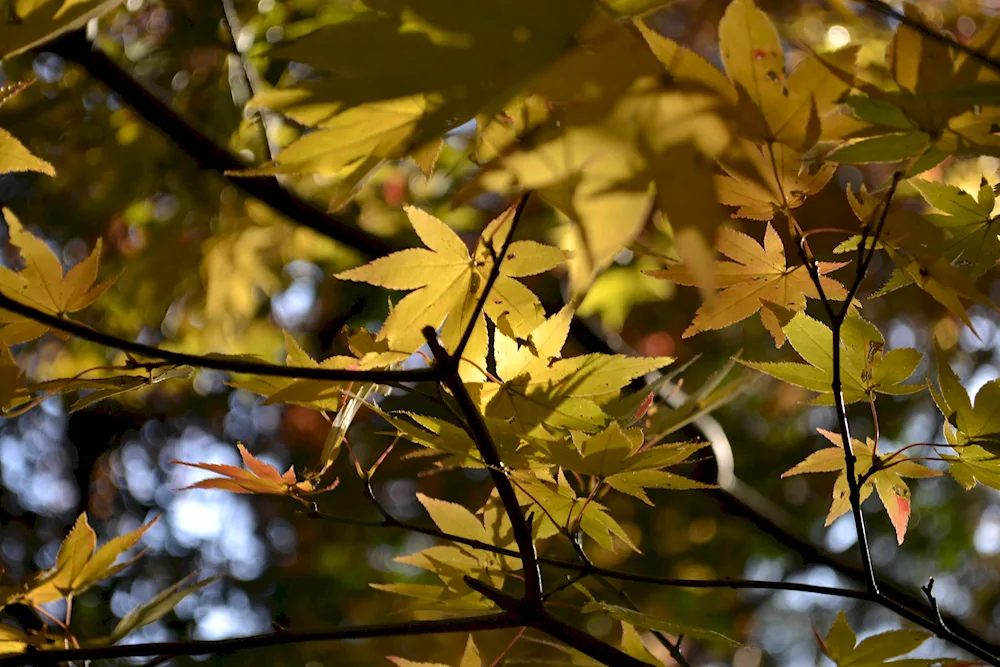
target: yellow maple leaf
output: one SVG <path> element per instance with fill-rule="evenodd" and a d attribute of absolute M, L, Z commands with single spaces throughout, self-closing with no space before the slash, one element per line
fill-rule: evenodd
<path fill-rule="evenodd" d="M 338 478 L 325 487 L 317 488 L 312 480 L 298 481 L 293 465 L 283 473 L 279 473 L 277 469 L 253 456 L 241 443 L 237 446 L 246 469 L 226 464 L 194 463 L 172 460 L 171 463 L 214 472 L 224 476 L 202 480 L 179 490 L 200 489 L 219 489 L 236 493 L 286 495 L 304 502 L 302 496 L 313 495 L 330 491 L 340 483 Z"/>
<path fill-rule="evenodd" d="M 930 469 L 907 457 L 878 457 L 870 438 L 865 443 L 852 439 L 853 447 L 856 457 L 856 475 L 867 477 L 860 488 L 860 502 L 864 502 L 875 489 L 895 529 L 898 543 L 903 543 L 911 510 L 909 489 L 901 477 L 922 478 L 944 475 L 942 471 Z M 817 430 L 835 446 L 814 452 L 801 462 L 782 474 L 782 478 L 803 473 L 840 472 L 833 486 L 832 503 L 825 523 L 828 527 L 837 518 L 851 509 L 842 436 L 819 428 Z"/>
<path fill-rule="evenodd" d="M 745 319 L 760 311 L 761 319 L 779 347 L 783 346 L 786 338 L 774 306 L 797 312 L 806 309 L 806 298 L 820 298 L 816 288 L 804 265 L 787 266 L 783 243 L 774 228 L 768 222 L 763 244 L 759 244 L 750 236 L 729 228 L 722 229 L 719 236 L 718 250 L 733 261 L 721 260 L 716 262 L 715 279 L 721 290 L 714 299 L 703 304 L 682 336 L 686 338 L 704 331 L 720 329 Z M 847 262 L 817 262 L 821 283 L 828 298 L 838 300 L 846 298 L 846 291 L 840 283 L 823 275 L 845 266 Z M 666 269 L 645 272 L 652 276 L 668 279 L 681 285 L 700 286 L 698 279 L 688 268 L 672 265 Z"/>
<path fill-rule="evenodd" d="M 719 162 L 725 173 L 715 177 L 720 202 L 738 208 L 733 217 L 764 221 L 801 206 L 807 197 L 821 190 L 831 179 L 836 169 L 836 164 L 824 163 L 813 169 L 803 163 L 803 155 L 782 144 L 777 143 L 761 146 L 742 140 L 742 155 L 735 159 L 731 158 Z"/>
<path fill-rule="evenodd" d="M 110 540 L 95 552 L 96 534 L 89 524 L 87 516 L 84 512 L 77 519 L 72 529 L 60 547 L 55 567 L 41 573 L 16 595 L 9 596 L 8 601 L 19 601 L 31 605 L 43 604 L 81 593 L 97 583 L 112 576 L 132 564 L 138 557 L 119 563 L 115 563 L 121 555 L 136 544 L 145 532 L 155 524 L 157 519 L 129 533 Z"/>
<path fill-rule="evenodd" d="M 572 429 L 588 433 L 601 429 L 609 419 L 597 403 L 600 399 L 615 395 L 632 380 L 674 362 L 671 357 L 636 357 L 595 353 L 561 359 L 561 350 L 567 338 L 573 310 L 566 306 L 536 328 L 521 341 L 514 340 L 498 329 L 494 337 L 497 374 L 481 383 L 469 383 L 470 392 L 478 398 L 485 415 L 492 418 L 522 425 L 531 436 L 545 437 L 551 429 Z"/>
<path fill-rule="evenodd" d="M 50 176 L 54 175 L 55 171 L 51 164 L 33 154 L 16 138 L 0 127 L 0 174 L 15 172 L 25 172 L 29 171 L 43 173 Z"/>
<path fill-rule="evenodd" d="M 83 309 L 91 304 L 113 284 L 114 278 L 95 284 L 98 274 L 101 243 L 99 239 L 90 255 L 64 274 L 60 260 L 44 242 L 27 231 L 9 209 L 4 208 L 3 213 L 8 225 L 11 243 L 18 248 L 25 266 L 21 271 L 16 273 L 0 267 L 0 290 L 4 295 L 40 310 L 60 316 Z M 8 312 L 0 312 L 0 341 L 8 345 L 32 340 L 43 335 L 50 327 Z"/>
<path fill-rule="evenodd" d="M 387 341 L 393 351 L 412 352 L 425 343 L 421 328 L 429 325 L 436 328 L 445 322 L 441 335 L 442 344 L 451 347 L 456 346 L 466 327 L 470 326 L 472 314 L 494 264 L 494 256 L 501 248 L 510 230 L 514 209 L 508 209 L 488 225 L 481 236 L 475 253 L 471 254 L 462 239 L 443 222 L 422 210 L 409 206 L 405 212 L 425 247 L 402 250 L 336 275 L 339 279 L 358 281 L 390 289 L 413 290 L 392 309 L 377 337 L 378 341 Z M 538 298 L 515 278 L 533 275 L 552 269 L 564 261 L 566 255 L 559 249 L 532 241 L 514 241 L 509 247 L 484 309 L 486 315 L 496 323 L 502 319 L 518 335 L 526 335 L 544 319 L 544 311 Z M 477 327 L 485 331 L 485 325 L 477 322 Z"/>

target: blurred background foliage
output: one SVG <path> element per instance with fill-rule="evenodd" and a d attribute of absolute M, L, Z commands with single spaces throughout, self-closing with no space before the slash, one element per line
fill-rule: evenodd
<path fill-rule="evenodd" d="M 219 638 L 266 631 L 273 623 L 298 630 L 407 618 L 399 598 L 369 589 L 368 583 L 421 579 L 421 572 L 392 559 L 431 544 L 419 535 L 322 523 L 302 516 L 295 504 L 204 490 L 175 493 L 197 474 L 167 463 L 170 459 L 238 463 L 235 441 L 279 467 L 313 461 L 323 445 L 327 422 L 304 407 L 262 405 L 258 396 L 228 387 L 218 373 L 201 370 L 189 381 L 162 384 L 70 414 L 67 399 L 51 398 L 38 410 L 0 422 L 0 559 L 8 582 L 53 564 L 59 543 L 78 512 L 86 510 L 102 538 L 124 533 L 160 513 L 165 517 L 145 535 L 146 559 L 78 600 L 73 619 L 79 632 L 98 634 L 114 619 L 192 570 L 225 577 L 183 601 L 171 616 L 138 632 L 133 641 L 182 637 Z M 286 220 L 196 164 L 81 69 L 43 48 L 3 62 L 0 83 L 33 79 L 35 83 L 0 110 L 0 124 L 58 169 L 54 179 L 32 174 L 0 175 L 0 200 L 73 265 L 103 238 L 105 272 L 120 279 L 88 312 L 89 321 L 111 333 L 188 351 L 265 352 L 283 362 L 282 329 L 292 332 L 316 358 L 337 350 L 335 322 L 376 329 L 388 310 L 384 292 L 330 276 L 363 260 L 358 253 Z M 284 146 L 298 135 L 288 124 L 265 136 L 259 116 L 244 106 L 251 93 L 238 52 L 244 53 L 267 86 L 302 74 L 286 63 L 269 61 L 264 47 L 328 22 L 349 0 L 232 0 L 238 27 L 217 0 L 129 0 L 97 24 L 98 46 L 204 133 L 253 164 L 269 160 L 268 141 Z M 914 588 L 934 574 L 941 605 L 995 642 L 1000 640 L 1000 498 L 982 485 L 967 493 L 945 477 L 913 483 L 913 517 L 905 546 L 897 549 L 891 527 L 879 508 L 867 507 L 875 568 Z M 657 492 L 653 510 L 623 498 L 609 498 L 612 511 L 644 553 L 628 559 L 628 570 L 678 577 L 758 577 L 840 585 L 847 582 L 828 568 L 804 565 L 799 557 L 705 494 Z M 854 529 L 849 515 L 824 528 L 831 478 L 779 478 L 780 473 L 822 444 L 814 429 L 833 426 L 832 410 L 802 406 L 808 392 L 759 377 L 754 386 L 716 414 L 733 445 L 736 473 L 800 534 L 853 562 Z M 882 609 L 798 593 L 696 591 L 636 586 L 628 590 L 644 610 L 730 634 L 751 646 L 732 653 L 713 645 L 692 646 L 692 664 L 803 665 L 821 660 L 809 624 L 824 632 L 842 606 L 863 635 L 899 623 Z M 698 292 L 642 276 L 651 259 L 639 247 L 622 253 L 592 287 L 580 310 L 596 329 L 646 355 L 701 356 L 684 378 L 694 388 L 735 354 L 755 359 L 779 356 L 757 318 L 691 339 L 679 338 L 698 305 Z M 485 196 L 457 208 L 448 204 L 469 175 L 469 126 L 450 134 L 430 179 L 411 161 L 385 163 L 341 213 L 360 228 L 404 246 L 415 242 L 400 204 L 417 204 L 445 220 L 471 241 L 506 202 Z M 1000 324 L 994 312 L 972 308 L 973 334 L 921 291 L 901 290 L 866 304 L 866 316 L 881 325 L 890 347 L 912 346 L 931 354 L 936 336 L 971 392 L 999 374 Z M 848 1 L 772 1 L 759 2 L 779 26 L 793 61 L 811 49 L 858 43 L 861 63 L 873 79 L 885 78 L 885 48 L 892 24 Z M 386 654 L 454 662 L 462 652 L 464 637 L 446 636 L 283 647 L 203 660 L 212 664 L 379 665 Z M 477 507 L 489 487 L 479 475 L 461 471 L 429 472 L 422 460 L 390 457 L 375 479 L 375 493 L 396 517 L 424 519 L 415 491 Z M 725 1 L 675 0 L 652 15 L 651 25 L 719 64 L 715 29 Z M 940 417 L 925 394 L 879 400 L 883 446 L 940 441 Z M 43 339 L 20 351 L 37 378 L 63 377 L 116 361 L 116 355 L 85 342 Z M 967 42 L 1000 5 L 986 0 L 934 0 L 920 3 L 937 28 Z M 884 182 L 889 168 L 842 166 L 831 184 L 800 208 L 799 220 L 834 211 L 854 225 L 842 188 L 847 184 Z M 375 519 L 345 457 L 340 458 L 341 488 L 319 500 L 323 510 Z M 996 159 L 947 160 L 934 175 L 962 187 L 976 188 L 982 174 L 996 181 Z M 362 461 L 372 462 L 389 442 L 384 423 L 364 413 L 351 429 L 351 442 Z M 334 195 L 329 180 L 297 175 L 282 182 L 323 207 Z M 558 233 L 543 205 L 534 205 L 525 232 L 536 239 Z M 559 274 L 530 282 L 548 305 L 560 302 Z M 513 633 L 500 631 L 477 637 L 484 656 L 497 655 Z M 545 654 L 539 646 L 523 642 L 507 657 L 510 665 Z M 617 631 L 610 619 L 594 616 L 588 631 L 611 638 Z M 617 565 L 628 555 L 591 548 L 598 565 Z M 983 292 L 1000 302 L 996 270 L 981 279 Z M 864 437 L 868 406 L 851 407 Z M 948 647 L 929 641 L 927 654 L 947 654 Z M 4 264 L 16 264 L 16 250 L 5 244 Z M 891 269 L 877 260 L 872 272 L 884 279 Z M 618 2 L 641 9 L 663 3 Z"/>

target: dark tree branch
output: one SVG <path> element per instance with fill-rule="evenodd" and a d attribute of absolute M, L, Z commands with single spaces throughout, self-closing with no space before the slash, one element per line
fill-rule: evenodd
<path fill-rule="evenodd" d="M 531 600 L 514 598 L 474 578 L 467 576 L 463 579 L 469 587 L 493 602 L 506 611 L 516 615 L 524 620 L 526 625 L 537 629 L 595 660 L 609 666 L 648 667 L 645 663 L 604 642 L 553 617 L 541 605 L 532 603 Z"/>
<path fill-rule="evenodd" d="M 275 377 L 334 381 L 397 382 L 438 381 L 442 374 L 435 368 L 407 370 L 339 370 L 311 367 L 283 366 L 231 357 L 208 355 L 194 355 L 166 350 L 117 337 L 91 328 L 83 324 L 62 318 L 39 310 L 0 293 L 0 309 L 7 310 L 54 329 L 103 346 L 177 365 L 184 365 L 198 368 Z"/>
<path fill-rule="evenodd" d="M 348 627 L 325 631 L 303 633 L 277 632 L 223 640 L 162 642 L 54 650 L 34 650 L 21 654 L 0 658 L 0 667 L 17 667 L 39 665 L 52 665 L 63 662 L 146 656 L 177 656 L 223 654 L 265 647 L 313 642 L 482 631 L 515 627 L 523 624 L 516 615 L 505 612 L 497 614 L 476 617 Z"/>
<path fill-rule="evenodd" d="M 487 467 L 512 526 L 513 534 L 524 569 L 526 598 L 537 605 L 541 605 L 542 589 L 541 576 L 530 526 L 521 508 L 513 486 L 505 473 L 505 468 L 483 418 L 458 374 L 458 361 L 447 353 L 438 341 L 433 327 L 425 327 L 424 333 L 436 362 L 436 368 L 447 374 L 443 381 L 454 397 L 466 421 L 470 433 L 483 460 Z M 494 264 L 494 271 L 499 271 L 500 261 Z"/>
<path fill-rule="evenodd" d="M 307 227 L 372 257 L 384 256 L 395 249 L 382 240 L 357 229 L 343 219 L 332 216 L 283 188 L 276 179 L 263 177 L 245 178 L 233 176 L 229 172 L 238 172 L 249 167 L 180 117 L 170 106 L 156 98 L 113 60 L 90 43 L 81 30 L 65 34 L 47 45 L 45 49 L 81 66 L 93 77 L 101 82 L 115 93 L 141 117 L 162 132 L 184 152 L 195 160 L 201 168 L 216 171 L 233 185 L 300 225 Z"/>
<path fill-rule="evenodd" d="M 931 39 L 967 55 L 1000 74 L 1000 61 L 990 56 L 955 40 L 935 30 L 880 0 L 859 0 L 864 4 L 880 14 L 895 20 Z"/>

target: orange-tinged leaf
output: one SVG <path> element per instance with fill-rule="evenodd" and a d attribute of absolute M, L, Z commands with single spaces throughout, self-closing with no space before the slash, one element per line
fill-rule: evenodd
<path fill-rule="evenodd" d="M 235 493 L 285 495 L 301 500 L 303 496 L 319 494 L 334 489 L 340 481 L 336 479 L 330 484 L 321 488 L 316 488 L 313 480 L 307 479 L 298 482 L 293 468 L 289 468 L 284 474 L 280 474 L 276 469 L 253 456 L 242 444 L 237 444 L 238 448 L 246 469 L 224 464 L 202 463 L 192 463 L 172 460 L 173 463 L 216 473 L 224 476 L 201 480 L 179 490 L 198 489 L 216 489 L 230 491 Z"/>
<path fill-rule="evenodd" d="M 780 349 L 786 339 L 775 307 L 796 312 L 805 310 L 807 298 L 819 298 L 819 294 L 804 265 L 787 266 L 784 248 L 780 237 L 769 222 L 762 246 L 746 234 L 727 228 L 720 230 L 718 250 L 731 260 L 717 260 L 715 267 L 715 284 L 722 288 L 713 299 L 701 305 L 691 324 L 682 335 L 686 338 L 704 331 L 720 329 L 747 318 L 760 311 L 762 321 Z M 846 289 L 834 279 L 822 275 L 843 267 L 846 263 L 816 262 L 827 298 L 840 301 L 846 297 Z M 673 266 L 663 270 L 647 271 L 649 275 L 670 280 L 681 285 L 703 286 L 695 275 L 685 267 Z"/>
<path fill-rule="evenodd" d="M 862 502 L 875 490 L 887 512 L 899 543 L 903 543 L 911 509 L 909 489 L 901 477 L 920 478 L 940 476 L 942 472 L 925 467 L 916 461 L 903 456 L 881 455 L 875 457 L 872 440 L 866 443 L 852 439 L 854 453 L 857 458 L 855 469 L 857 476 L 868 476 L 860 490 Z M 830 525 L 835 519 L 850 510 L 842 436 L 822 429 L 817 430 L 835 446 L 811 454 L 804 460 L 784 473 L 782 477 L 805 473 L 828 472 L 840 472 L 833 487 L 833 500 L 825 525 Z M 868 475 L 874 464 L 876 471 Z"/>
<path fill-rule="evenodd" d="M 837 166 L 825 163 L 819 166 L 804 164 L 802 154 L 782 144 L 774 143 L 763 146 L 758 146 L 746 141 L 741 141 L 742 152 L 719 162 L 726 174 L 716 176 L 716 185 L 721 203 L 739 208 L 732 216 L 756 220 L 772 220 L 776 215 L 800 207 L 808 196 L 820 191 L 829 181 Z"/>

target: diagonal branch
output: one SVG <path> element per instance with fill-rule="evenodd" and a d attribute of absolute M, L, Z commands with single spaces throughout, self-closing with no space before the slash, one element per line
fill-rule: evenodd
<path fill-rule="evenodd" d="M 522 624 L 517 615 L 504 612 L 484 616 L 349 627 L 326 631 L 296 633 L 285 631 L 228 639 L 208 641 L 184 641 L 130 644 L 57 650 L 36 650 L 0 658 L 0 667 L 21 667 L 37 665 L 55 665 L 59 663 L 144 656 L 176 656 L 220 654 L 274 646 L 313 642 L 482 631 L 515 627 Z"/>
<path fill-rule="evenodd" d="M 156 98 L 113 60 L 90 43 L 82 31 L 66 33 L 44 48 L 82 66 L 92 76 L 113 91 L 140 116 L 167 136 L 202 168 L 218 172 L 233 185 L 297 223 L 372 257 L 383 256 L 395 249 L 382 240 L 355 228 L 345 220 L 331 215 L 285 189 L 273 178 L 256 177 L 250 178 L 235 177 L 228 173 L 244 170 L 249 167 L 180 117 L 170 106 Z"/>
<path fill-rule="evenodd" d="M 669 587 L 701 589 L 760 590 L 794 591 L 869 601 L 870 596 L 864 591 L 791 582 L 748 579 L 695 579 L 673 578 L 636 574 L 601 567 L 588 563 L 574 562 L 541 556 L 536 559 L 539 564 L 570 571 L 587 576 L 597 576 L 619 581 Z M 364 520 L 345 517 L 337 517 L 314 510 L 306 513 L 308 517 L 357 527 L 400 529 L 433 537 L 499 555 L 519 558 L 520 554 L 517 550 L 505 548 L 470 538 L 449 533 L 433 527 L 426 527 L 399 520 L 389 515 L 383 520 Z"/>
<path fill-rule="evenodd" d="M 397 382 L 434 381 L 440 379 L 440 370 L 433 368 L 406 370 L 341 370 L 310 367 L 285 366 L 242 359 L 234 356 L 212 355 L 195 355 L 167 350 L 124 339 L 93 329 L 83 324 L 62 318 L 27 305 L 0 293 L 0 309 L 12 312 L 49 327 L 94 343 L 126 352 L 175 364 L 207 369 L 266 376 L 334 381 Z"/>
<path fill-rule="evenodd" d="M 513 534 L 523 566 L 527 599 L 540 606 L 542 597 L 541 576 L 530 525 L 522 510 L 513 486 L 506 474 L 504 465 L 483 418 L 458 374 L 457 360 L 449 355 L 439 343 L 433 327 L 425 327 L 424 333 L 436 362 L 436 367 L 447 373 L 443 382 L 452 393 L 467 423 L 469 431 L 486 466 L 512 526 Z"/>
<path fill-rule="evenodd" d="M 1000 74 L 1000 60 L 957 41 L 935 30 L 889 5 L 881 0 L 859 0 L 864 4 L 878 13 L 897 21 L 931 39 L 965 54 Z"/>

